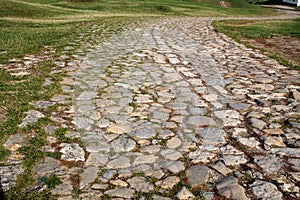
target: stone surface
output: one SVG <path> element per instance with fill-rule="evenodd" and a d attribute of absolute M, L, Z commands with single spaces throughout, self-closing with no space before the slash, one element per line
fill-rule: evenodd
<path fill-rule="evenodd" d="M 188 191 L 186 187 L 183 187 L 179 193 L 177 193 L 176 197 L 181 200 L 185 200 L 194 199 L 195 197 L 189 190 Z"/>
<path fill-rule="evenodd" d="M 187 169 L 186 173 L 188 181 L 189 184 L 193 187 L 195 187 L 206 182 L 208 180 L 209 172 L 209 168 L 205 166 L 201 165 L 195 165 L 193 166 L 192 166 L 188 169 Z"/>
<path fill-rule="evenodd" d="M 85 160 L 84 155 L 85 157 L 85 153 L 84 151 L 78 144 L 74 143 L 70 144 L 63 145 L 65 146 L 58 152 L 62 153 L 61 158 L 62 159 L 68 161 L 83 161 Z"/>
<path fill-rule="evenodd" d="M 241 186 L 238 183 L 238 179 L 235 178 L 231 176 L 228 176 L 218 181 L 216 185 L 218 192 L 220 195 L 224 196 L 229 199 L 241 200 L 245 200 L 248 199 L 248 198 L 245 193 L 245 189 Z"/>
<path fill-rule="evenodd" d="M 44 117 L 46 116 L 42 113 L 38 111 L 33 110 L 29 110 L 27 113 L 27 115 L 23 120 L 21 124 L 20 123 L 19 127 L 25 127 L 30 124 L 36 123 L 39 119 Z"/>
<path fill-rule="evenodd" d="M 257 180 L 251 185 L 251 189 L 254 195 L 259 198 L 263 200 L 271 199 L 273 200 L 282 199 L 283 195 L 282 194 L 277 188 L 274 184 L 265 181 Z"/>
<path fill-rule="evenodd" d="M 4 192 L 7 191 L 14 186 L 17 179 L 18 175 L 22 174 L 24 171 L 24 170 L 21 165 L 10 165 L 8 166 L 0 166 L 0 178 L 1 188 Z"/>
<path fill-rule="evenodd" d="M 144 192 L 148 192 L 154 189 L 154 186 L 148 182 L 147 182 L 146 178 L 142 177 L 132 177 L 134 178 L 130 179 L 127 181 L 130 185 L 130 187 L 138 191 Z"/>
<path fill-rule="evenodd" d="M 90 166 L 86 168 L 81 175 L 80 189 L 84 188 L 86 185 L 92 182 L 96 179 L 98 171 L 98 167 Z"/>

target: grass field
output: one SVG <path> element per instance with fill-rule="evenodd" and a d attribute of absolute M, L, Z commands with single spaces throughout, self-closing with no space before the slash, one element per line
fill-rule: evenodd
<path fill-rule="evenodd" d="M 299 54 L 292 54 L 299 46 L 292 46 L 290 50 L 286 48 L 288 48 L 288 44 L 281 45 L 281 41 L 282 37 L 287 37 L 291 41 L 300 41 L 300 18 L 295 19 L 279 20 L 266 20 L 262 21 L 244 20 L 237 20 L 215 21 L 213 24 L 216 29 L 220 32 L 222 32 L 239 42 L 242 42 L 250 47 L 259 48 L 264 51 L 268 52 L 268 54 L 278 60 L 282 64 L 291 67 L 295 69 L 300 69 L 300 65 Z M 262 45 L 250 43 L 252 40 L 257 41 L 262 41 L 267 44 Z M 278 38 L 278 41 L 275 39 L 273 43 L 266 43 L 265 41 L 271 40 L 273 38 L 277 38 Z M 272 46 L 273 48 L 269 47 Z"/>

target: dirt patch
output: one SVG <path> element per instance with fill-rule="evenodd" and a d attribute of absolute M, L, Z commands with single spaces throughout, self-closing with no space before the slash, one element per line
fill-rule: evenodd
<path fill-rule="evenodd" d="M 275 36 L 277 37 L 267 38 L 250 39 L 244 40 L 249 43 L 253 46 L 266 49 L 270 52 L 273 53 L 279 53 L 281 54 L 288 59 L 293 61 L 296 65 L 300 65 L 300 38 L 293 37 L 279 36 Z"/>

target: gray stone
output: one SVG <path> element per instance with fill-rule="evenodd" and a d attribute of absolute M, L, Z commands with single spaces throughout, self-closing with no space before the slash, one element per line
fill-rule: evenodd
<path fill-rule="evenodd" d="M 188 191 L 186 187 L 183 187 L 180 192 L 177 193 L 176 197 L 181 200 L 187 200 L 194 199 L 195 197 L 189 190 Z"/>
<path fill-rule="evenodd" d="M 223 124 L 223 126 L 236 126 L 240 124 L 241 123 L 240 119 L 241 117 L 239 113 L 237 111 L 233 110 L 223 110 L 219 111 L 215 111 L 214 113 L 216 116 L 217 117 L 222 120 Z"/>
<path fill-rule="evenodd" d="M 248 200 L 248 199 L 245 193 L 245 189 L 241 186 L 238 183 L 238 179 L 235 178 L 231 176 L 227 176 L 229 177 L 226 177 L 217 181 L 216 186 L 219 194 L 229 199 L 240 200 Z"/>
<path fill-rule="evenodd" d="M 60 168 L 58 160 L 55 159 L 50 157 L 46 157 L 43 161 L 35 166 L 33 170 L 35 173 L 39 173 L 43 174 L 50 173 L 54 173 Z"/>
<path fill-rule="evenodd" d="M 81 175 L 80 189 L 82 189 L 87 185 L 92 182 L 97 178 L 98 171 L 98 167 L 90 166 L 86 168 L 85 168 L 82 174 Z"/>
<path fill-rule="evenodd" d="M 279 191 L 275 185 L 269 182 L 258 180 L 257 180 L 252 184 L 250 185 L 252 193 L 259 199 L 266 200 L 277 200 L 282 199 L 283 196 L 281 192 Z"/>
<path fill-rule="evenodd" d="M 255 118 L 251 118 L 250 121 L 253 127 L 258 128 L 260 130 L 264 129 L 265 128 L 267 124 L 263 121 Z"/>
<path fill-rule="evenodd" d="M 134 160 L 133 165 L 147 164 L 151 164 L 155 163 L 155 162 L 158 158 L 159 157 L 155 156 L 153 154 L 151 155 L 143 155 L 138 157 Z"/>
<path fill-rule="evenodd" d="M 71 122 L 75 125 L 76 125 L 77 128 L 80 129 L 90 130 L 92 125 L 94 122 L 93 120 L 85 117 L 75 117 L 73 121 Z"/>
<path fill-rule="evenodd" d="M 77 144 L 75 143 L 70 143 L 72 144 L 67 144 L 58 152 L 62 153 L 61 159 L 63 160 L 70 161 L 85 161 L 85 153 L 83 149 Z"/>
<path fill-rule="evenodd" d="M 147 179 L 143 177 L 134 177 L 132 178 L 127 181 L 130 185 L 130 187 L 138 191 L 145 192 L 149 192 L 154 189 L 154 186 L 148 182 L 147 183 Z"/>
<path fill-rule="evenodd" d="M 137 130 L 134 134 L 134 136 L 138 137 L 140 139 L 148 139 L 154 137 L 156 134 L 154 129 L 139 129 L 141 130 Z"/>
<path fill-rule="evenodd" d="M 188 181 L 189 184 L 193 187 L 195 187 L 206 182 L 208 180 L 209 172 L 209 168 L 205 166 L 201 165 L 195 165 L 193 166 L 192 166 L 188 169 L 187 169 L 186 173 Z"/>
<path fill-rule="evenodd" d="M 24 172 L 24 171 L 21 165 L 11 165 L 7 166 L 0 166 L 0 182 L 1 188 L 4 192 L 7 191 L 15 185 L 16 181 L 18 176 Z"/>
<path fill-rule="evenodd" d="M 55 105 L 56 103 L 57 102 L 43 101 L 37 101 L 30 103 L 32 104 L 34 108 L 39 109 L 45 109 L 50 107 L 51 106 Z"/>
<path fill-rule="evenodd" d="M 163 168 L 167 169 L 171 172 L 175 174 L 179 173 L 179 172 L 184 170 L 185 168 L 182 162 L 180 161 L 174 161 L 176 162 L 171 161 L 167 161 L 163 166 Z"/>
<path fill-rule="evenodd" d="M 182 142 L 179 138 L 175 137 L 173 137 L 173 138 L 167 141 L 167 147 L 171 149 L 174 149 L 179 147 L 182 143 Z"/>
<path fill-rule="evenodd" d="M 115 189 L 109 190 L 104 192 L 104 194 L 108 195 L 112 197 L 117 197 L 131 199 L 134 195 L 134 193 L 135 191 L 131 189 L 127 188 L 117 188 L 119 189 Z"/>
<path fill-rule="evenodd" d="M 213 168 L 222 174 L 226 176 L 228 174 L 232 172 L 232 170 L 228 168 L 220 161 L 219 161 L 213 165 L 212 166 Z"/>
<path fill-rule="evenodd" d="M 91 153 L 88 158 L 85 164 L 87 166 L 103 166 L 107 163 L 108 159 L 108 155 L 99 153 Z"/>
<path fill-rule="evenodd" d="M 180 182 L 180 179 L 178 177 L 174 176 L 169 176 L 171 177 L 168 177 L 164 180 L 163 181 L 161 187 L 164 189 L 172 189 L 176 184 Z"/>
<path fill-rule="evenodd" d="M 107 168 L 110 169 L 122 169 L 130 167 L 130 159 L 124 156 L 121 156 L 117 158 L 108 162 L 107 164 Z"/>
<path fill-rule="evenodd" d="M 2 145 L 6 148 L 11 151 L 15 151 L 17 150 L 21 147 L 29 143 L 29 141 L 26 141 L 26 139 L 28 136 L 24 134 L 15 134 L 8 137 L 10 138 Z"/>
<path fill-rule="evenodd" d="M 117 139 L 113 141 L 112 140 L 112 144 L 111 142 L 113 148 L 115 152 L 126 152 L 130 151 L 134 149 L 136 145 L 136 142 L 133 140 L 129 138 L 122 136 Z"/>
<path fill-rule="evenodd" d="M 204 116 L 193 116 L 188 118 L 187 123 L 194 126 L 216 126 L 216 123 L 212 118 Z"/>
<path fill-rule="evenodd" d="M 221 148 L 222 155 L 222 159 L 227 166 L 230 165 L 236 165 L 243 164 L 247 162 L 247 158 L 246 160 L 245 155 L 242 151 L 237 150 L 237 149 L 230 145 L 228 145 L 226 146 Z"/>
<path fill-rule="evenodd" d="M 192 158 L 192 163 L 196 164 L 197 163 L 210 163 L 214 157 L 215 158 L 217 155 L 217 154 L 212 152 L 200 149 L 197 150 L 193 152 L 190 152 L 188 155 L 191 160 Z"/>
<path fill-rule="evenodd" d="M 220 145 L 222 145 L 226 143 L 225 137 L 226 135 L 225 131 L 221 129 L 217 128 L 204 128 L 199 130 L 201 138 L 203 139 L 203 143 L 202 146 L 211 145 L 215 146 Z"/>
<path fill-rule="evenodd" d="M 71 183 L 67 182 L 65 182 L 61 184 L 56 186 L 51 192 L 53 195 L 68 195 L 72 194 L 73 189 L 73 185 L 72 187 Z"/>
<path fill-rule="evenodd" d="M 81 93 L 77 99 L 78 100 L 89 100 L 93 99 L 97 96 L 97 92 L 91 91 L 83 91 L 85 92 Z"/>
<path fill-rule="evenodd" d="M 27 125 L 35 123 L 41 118 L 45 117 L 46 116 L 42 113 L 38 111 L 33 110 L 29 110 L 27 113 L 27 115 L 23 120 L 21 124 L 18 126 L 22 128 L 22 127 L 26 127 Z"/>
<path fill-rule="evenodd" d="M 254 162 L 258 164 L 265 172 L 273 174 L 277 174 L 281 168 L 284 164 L 282 161 L 275 156 L 273 155 L 269 155 L 265 156 L 254 156 Z"/>
<path fill-rule="evenodd" d="M 164 157 L 169 160 L 174 160 L 174 161 L 178 159 L 182 156 L 181 153 L 173 149 L 165 149 L 161 151 L 161 155 Z"/>

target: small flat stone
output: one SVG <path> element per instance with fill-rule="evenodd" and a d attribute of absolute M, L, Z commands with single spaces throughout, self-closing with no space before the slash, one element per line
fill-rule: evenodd
<path fill-rule="evenodd" d="M 35 123 L 41 118 L 45 117 L 46 116 L 42 113 L 38 111 L 33 110 L 29 110 L 27 113 L 27 115 L 23 120 L 21 124 L 18 126 L 22 128 L 22 127 L 26 127 L 27 125 Z"/>
<path fill-rule="evenodd" d="M 127 181 L 130 185 L 130 187 L 138 191 L 145 192 L 149 192 L 154 189 L 154 187 L 152 183 L 151 185 L 148 181 L 147 183 L 147 179 L 143 177 L 134 177 L 132 178 Z"/>
<path fill-rule="evenodd" d="M 68 195 L 72 194 L 73 189 L 73 185 L 72 187 L 71 183 L 67 182 L 65 182 L 61 184 L 56 186 L 51 192 L 53 195 Z"/>
<path fill-rule="evenodd" d="M 188 118 L 187 123 L 194 126 L 216 126 L 216 123 L 212 118 L 204 116 L 193 116 Z"/>
<path fill-rule="evenodd" d="M 182 144 L 181 140 L 178 138 L 175 137 L 171 138 L 171 139 L 167 141 L 167 147 L 171 149 L 174 149 L 178 147 Z"/>
<path fill-rule="evenodd" d="M 194 199 L 195 197 L 189 190 L 188 191 L 186 187 L 183 187 L 180 192 L 177 193 L 176 197 L 181 200 L 187 200 Z"/>
<path fill-rule="evenodd" d="M 29 141 L 26 141 L 27 135 L 25 134 L 16 134 L 9 136 L 8 140 L 2 145 L 7 149 L 11 151 L 15 151 L 19 149 L 21 147 L 29 143 Z"/>
<path fill-rule="evenodd" d="M 246 160 L 245 155 L 242 151 L 237 150 L 237 149 L 230 145 L 228 145 L 226 146 L 221 148 L 222 155 L 222 159 L 227 166 L 230 165 L 236 165 L 243 164 L 247 162 L 247 158 Z"/>
<path fill-rule="evenodd" d="M 265 129 L 263 130 L 266 134 L 271 135 L 280 135 L 285 133 L 282 131 L 282 130 L 278 128 L 273 128 L 275 129 Z"/>
<path fill-rule="evenodd" d="M 148 139 L 154 137 L 156 134 L 154 129 L 141 129 L 137 131 L 133 134 L 140 139 Z"/>
<path fill-rule="evenodd" d="M 158 157 L 153 155 L 153 154 L 151 155 L 146 155 L 140 156 L 135 159 L 133 163 L 135 165 L 146 164 L 150 164 L 155 163 L 156 159 L 158 159 Z"/>
<path fill-rule="evenodd" d="M 163 181 L 161 187 L 164 189 L 172 189 L 178 182 L 179 184 L 180 179 L 178 177 L 174 176 L 169 176 L 171 177 L 168 177 L 164 180 Z"/>
<path fill-rule="evenodd" d="M 44 160 L 35 166 L 33 171 L 36 173 L 43 174 L 49 173 L 53 173 L 59 169 L 60 168 L 58 160 L 55 159 L 51 157 L 46 157 Z"/>
<path fill-rule="evenodd" d="M 223 124 L 223 126 L 236 126 L 240 124 L 241 123 L 240 119 L 241 117 L 239 113 L 235 110 L 223 110 L 219 111 L 215 111 L 214 113 L 218 118 L 222 120 Z"/>
<path fill-rule="evenodd" d="M 174 161 L 178 159 L 182 156 L 181 153 L 173 149 L 165 149 L 161 151 L 161 155 L 164 157 L 169 160 L 174 160 Z"/>
<path fill-rule="evenodd" d="M 117 139 L 113 141 L 112 140 L 112 144 L 111 142 L 113 148 L 115 152 L 126 152 L 130 151 L 134 149 L 136 145 L 136 142 L 133 140 L 129 138 L 122 136 Z"/>
<path fill-rule="evenodd" d="M 91 153 L 88 158 L 85 164 L 87 166 L 95 166 L 100 167 L 98 166 L 103 166 L 107 163 L 108 159 L 108 155 L 99 153 Z"/>
<path fill-rule="evenodd" d="M 253 127 L 258 128 L 260 130 L 261 130 L 265 127 L 266 127 L 267 124 L 263 121 L 259 119 L 253 118 L 251 118 L 250 121 Z"/>
<path fill-rule="evenodd" d="M 10 165 L 8 166 L 0 166 L 0 178 L 1 188 L 4 192 L 7 191 L 14 186 L 17 180 L 17 177 L 24 172 L 24 168 L 23 170 L 22 165 Z"/>
<path fill-rule="evenodd" d="M 195 166 L 191 166 L 186 172 L 186 173 L 188 180 L 189 184 L 193 187 L 195 187 L 201 184 L 206 182 L 208 178 L 209 174 L 209 168 L 205 166 L 201 165 L 193 165 Z"/>
<path fill-rule="evenodd" d="M 88 184 L 94 181 L 97 177 L 98 172 L 99 168 L 98 167 L 90 166 L 86 168 L 81 175 L 80 189 L 82 189 Z"/>
<path fill-rule="evenodd" d="M 104 194 L 108 195 L 112 197 L 117 197 L 130 199 L 134 196 L 134 192 L 136 192 L 132 189 L 126 188 L 117 188 L 119 189 L 115 189 L 109 190 L 104 192 Z"/>
<path fill-rule="evenodd" d="M 248 200 L 248 199 L 245 193 L 245 189 L 241 186 L 238 183 L 238 179 L 231 176 L 229 176 L 217 181 L 216 186 L 219 194 L 229 199 L 240 200 Z"/>
<path fill-rule="evenodd" d="M 258 180 L 257 180 L 252 184 L 250 185 L 252 192 L 258 199 L 267 200 L 275 200 L 282 199 L 283 195 L 282 194 L 277 188 L 275 185 L 269 182 Z"/>
<path fill-rule="evenodd" d="M 63 160 L 70 161 L 85 161 L 85 157 L 84 159 L 85 153 L 84 151 L 78 144 L 74 143 L 70 143 L 72 144 L 67 144 L 58 152 L 62 153 L 61 159 Z"/>
<path fill-rule="evenodd" d="M 273 174 L 277 174 L 281 168 L 284 164 L 280 159 L 273 155 L 268 155 L 266 156 L 254 156 L 254 162 L 258 164 L 265 172 Z"/>
<path fill-rule="evenodd" d="M 170 161 L 168 161 L 162 166 L 167 169 L 171 172 L 175 174 L 179 173 L 179 172 L 184 170 L 185 168 L 182 162 L 180 161 L 174 161 L 176 162 Z"/>
<path fill-rule="evenodd" d="M 130 159 L 124 156 L 121 156 L 117 158 L 108 162 L 107 164 L 107 168 L 110 169 L 122 169 L 130 167 Z"/>
<path fill-rule="evenodd" d="M 213 168 L 222 174 L 226 176 L 228 174 L 232 172 L 232 170 L 228 168 L 220 161 L 219 161 L 213 165 L 212 166 Z"/>

